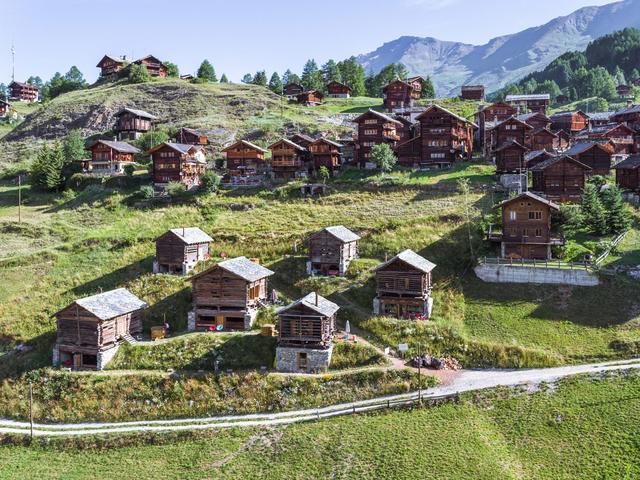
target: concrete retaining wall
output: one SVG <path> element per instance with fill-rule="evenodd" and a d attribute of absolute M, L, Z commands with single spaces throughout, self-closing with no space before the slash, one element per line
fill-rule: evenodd
<path fill-rule="evenodd" d="M 599 282 L 598 276 L 584 269 L 573 269 L 545 268 L 535 267 L 485 264 L 477 266 L 474 270 L 477 276 L 483 281 L 493 283 L 519 283 L 542 284 L 570 285 L 581 286 L 597 286 Z"/>

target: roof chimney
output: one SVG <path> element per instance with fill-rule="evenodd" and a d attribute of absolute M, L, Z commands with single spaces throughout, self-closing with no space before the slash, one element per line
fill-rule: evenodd
<path fill-rule="evenodd" d="M 315 293 L 315 306 L 318 306 L 319 301 L 318 297 L 318 293 L 317 292 L 313 292 Z"/>
<path fill-rule="evenodd" d="M 633 105 L 633 101 L 632 99 L 628 99 L 627 102 L 627 108 L 631 108 Z"/>

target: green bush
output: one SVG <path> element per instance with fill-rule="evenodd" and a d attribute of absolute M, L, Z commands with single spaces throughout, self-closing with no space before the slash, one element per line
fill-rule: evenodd
<path fill-rule="evenodd" d="M 143 185 L 140 189 L 138 193 L 140 198 L 145 199 L 152 199 L 154 194 L 154 190 L 152 186 L 148 185 Z"/>
<path fill-rule="evenodd" d="M 342 342 L 337 342 L 334 346 L 330 368 L 332 370 L 341 370 L 360 367 L 382 365 L 388 365 L 387 359 L 375 349 L 370 346 L 356 343 Z"/>
<path fill-rule="evenodd" d="M 66 183 L 66 187 L 72 189 L 76 191 L 82 191 L 90 185 L 102 185 L 104 180 L 100 177 L 89 176 L 81 173 L 76 173 L 69 178 Z"/>
<path fill-rule="evenodd" d="M 126 166 L 125 164 L 124 171 L 125 173 L 130 176 L 134 176 L 133 175 L 135 171 L 135 166 L 131 164 L 127 164 Z"/>
<path fill-rule="evenodd" d="M 217 191 L 221 182 L 221 177 L 212 171 L 207 171 L 202 175 L 201 180 L 202 184 L 201 185 L 201 190 L 205 193 L 213 193 Z"/>
<path fill-rule="evenodd" d="M 170 181 L 166 189 L 168 194 L 172 197 L 178 198 L 184 195 L 187 191 L 186 186 L 180 182 Z"/>

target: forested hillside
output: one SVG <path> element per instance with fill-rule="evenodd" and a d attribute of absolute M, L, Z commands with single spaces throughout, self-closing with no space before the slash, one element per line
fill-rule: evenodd
<path fill-rule="evenodd" d="M 619 96 L 615 88 L 619 85 L 631 85 L 640 79 L 638 59 L 640 54 L 640 29 L 629 28 L 604 36 L 590 43 L 584 51 L 567 52 L 556 59 L 543 70 L 530 74 L 517 83 L 506 87 L 497 93 L 496 97 L 500 99 L 508 94 L 527 93 L 550 93 L 554 99 L 562 94 L 566 95 L 569 101 L 595 97 L 608 101 L 617 100 Z"/>

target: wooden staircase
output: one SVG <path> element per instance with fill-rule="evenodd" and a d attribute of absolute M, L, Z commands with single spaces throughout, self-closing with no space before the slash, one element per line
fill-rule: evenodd
<path fill-rule="evenodd" d="M 122 342 L 132 345 L 134 345 L 138 343 L 138 341 L 128 333 L 121 335 Z"/>

